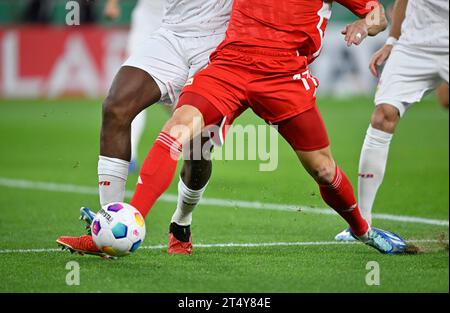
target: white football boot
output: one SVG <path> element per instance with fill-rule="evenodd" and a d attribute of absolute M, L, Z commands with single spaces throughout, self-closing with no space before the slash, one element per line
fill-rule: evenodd
<path fill-rule="evenodd" d="M 335 240 L 341 242 L 354 242 L 358 240 L 353 237 L 349 228 L 347 228 L 340 233 L 335 236 Z"/>

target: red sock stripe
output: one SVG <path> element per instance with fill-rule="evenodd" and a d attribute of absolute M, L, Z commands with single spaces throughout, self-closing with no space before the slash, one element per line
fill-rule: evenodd
<path fill-rule="evenodd" d="M 339 188 L 342 182 L 342 178 L 343 179 L 341 170 L 336 165 L 336 172 L 335 177 L 331 185 L 332 188 L 337 189 Z"/>
<path fill-rule="evenodd" d="M 176 170 L 179 157 L 181 153 L 181 145 L 173 138 L 167 134 L 161 133 L 150 150 L 142 166 L 140 173 L 140 178 L 136 187 L 131 203 L 145 218 L 156 201 L 168 188 L 174 176 Z"/>
<path fill-rule="evenodd" d="M 182 145 L 174 138 L 167 134 L 162 132 L 158 137 L 157 140 L 160 140 L 164 142 L 178 150 L 181 151 L 182 147 Z"/>
<path fill-rule="evenodd" d="M 165 146 L 172 152 L 176 155 L 178 155 L 182 152 L 179 149 L 174 147 L 174 146 L 159 138 L 156 141 L 164 145 Z"/>
<path fill-rule="evenodd" d="M 160 133 L 160 134 L 156 140 L 156 141 L 161 143 L 170 149 L 170 151 L 171 151 L 177 155 L 179 155 L 182 151 L 182 145 L 178 143 L 176 139 L 165 133 Z"/>
<path fill-rule="evenodd" d="M 168 143 L 172 144 L 178 148 L 180 151 L 182 147 L 182 146 L 177 140 L 168 134 L 164 132 L 162 132 L 159 134 L 159 138 L 167 140 Z"/>

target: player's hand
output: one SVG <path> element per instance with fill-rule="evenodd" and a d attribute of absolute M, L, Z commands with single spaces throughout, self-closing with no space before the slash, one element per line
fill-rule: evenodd
<path fill-rule="evenodd" d="M 369 35 L 368 26 L 365 19 L 361 19 L 359 20 L 346 26 L 346 27 L 342 32 L 342 33 L 345 37 L 345 41 L 346 41 L 348 47 L 352 46 L 353 45 L 360 45 L 363 41 Z"/>
<path fill-rule="evenodd" d="M 379 67 L 384 64 L 389 57 L 392 51 L 393 47 L 393 45 L 385 45 L 385 46 L 376 52 L 373 56 L 370 63 L 369 68 L 371 72 L 375 77 L 379 77 Z"/>
<path fill-rule="evenodd" d="M 105 7 L 104 11 L 104 15 L 109 19 L 114 20 L 120 17 L 121 14 L 121 10 L 119 5 L 118 0 L 108 0 Z"/>

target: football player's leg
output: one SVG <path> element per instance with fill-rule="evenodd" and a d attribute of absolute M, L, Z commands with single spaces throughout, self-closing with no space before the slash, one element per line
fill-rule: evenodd
<path fill-rule="evenodd" d="M 368 232 L 369 226 L 360 213 L 351 183 L 336 164 L 332 156 L 329 146 L 329 141 L 327 133 L 319 111 L 316 107 L 289 119 L 278 123 L 278 130 L 296 152 L 301 162 L 310 175 L 314 178 L 319 185 L 321 194 L 325 202 L 342 216 L 346 220 L 353 232 L 358 236 L 363 236 Z"/>
<path fill-rule="evenodd" d="M 101 154 L 99 163 L 100 197 L 102 205 L 113 202 L 123 201 L 125 187 L 131 155 L 131 124 L 137 115 L 150 105 L 160 100 L 168 100 L 175 101 L 176 94 L 182 87 L 187 78 L 188 68 L 178 50 L 177 39 L 169 33 L 159 31 L 151 35 L 146 41 L 141 43 L 127 60 L 115 79 L 109 95 L 105 101 L 103 113 L 103 121 L 101 137 Z"/>
<path fill-rule="evenodd" d="M 213 62 L 209 67 L 195 75 L 187 84 L 180 99 L 178 107 L 187 104 L 192 104 L 203 113 L 204 123 L 208 128 L 202 135 L 200 145 L 201 149 L 200 154 L 194 143 L 189 155 L 183 167 L 179 183 L 179 195 L 177 209 L 172 218 L 172 223 L 188 228 L 192 220 L 192 211 L 199 202 L 205 190 L 211 174 L 212 168 L 210 157 L 212 150 L 212 144 L 221 145 L 227 128 L 246 108 L 242 107 L 240 100 L 245 98 L 244 85 L 244 77 L 233 68 L 223 67 L 215 67 Z M 207 56 L 207 52 L 202 52 L 197 57 L 191 68 L 190 76 L 204 66 L 203 62 Z M 207 39 L 202 46 L 211 47 L 215 46 L 220 39 L 211 39 L 212 43 Z"/>
<path fill-rule="evenodd" d="M 390 145 L 397 125 L 400 119 L 400 111 L 394 106 L 386 104 L 379 104 L 376 108 L 372 116 L 371 123 L 367 131 L 361 152 L 359 167 L 358 194 L 359 202 L 363 215 L 370 224 L 372 223 L 372 209 L 378 190 L 381 185 L 384 178 L 388 157 Z"/>
<path fill-rule="evenodd" d="M 132 11 L 130 29 L 128 36 L 127 53 L 130 56 L 140 52 L 140 46 L 148 40 L 150 35 L 160 27 L 163 13 L 163 9 L 161 7 L 160 1 L 156 1 L 154 11 L 153 9 L 150 13 L 146 5 L 136 5 Z M 131 156 L 131 160 L 129 168 L 129 172 L 137 172 L 139 167 L 138 158 L 138 147 L 145 128 L 146 118 L 146 111 L 144 110 L 136 116 L 132 123 L 131 138 L 131 147 L 132 151 Z"/>
<path fill-rule="evenodd" d="M 317 107 L 306 112 L 279 123 L 279 131 L 296 152 L 301 162 L 305 168 L 316 181 L 318 183 L 323 200 L 339 214 L 349 225 L 352 235 L 368 245 L 383 253 L 390 254 L 403 253 L 407 246 L 404 240 L 400 237 L 392 233 L 370 227 L 366 220 L 361 215 L 354 193 L 352 185 L 346 176 L 336 164 L 332 156 L 325 127 Z"/>
<path fill-rule="evenodd" d="M 161 193 L 167 188 L 173 178 L 176 167 L 176 160 L 179 156 L 181 147 L 188 147 L 187 143 L 201 134 L 207 125 L 206 132 L 210 133 L 210 126 L 222 125 L 221 121 L 228 121 L 225 117 L 232 116 L 231 120 L 238 116 L 244 109 L 240 100 L 246 98 L 243 89 L 245 79 L 237 70 L 221 67 L 216 67 L 213 62 L 208 68 L 198 73 L 194 78 L 190 80 L 184 88 L 173 117 L 165 126 L 157 141 L 151 150 L 141 170 L 141 176 L 131 203 L 145 216 Z M 175 214 L 173 218 L 181 224 L 191 224 L 191 214 L 195 204 L 199 201 L 211 174 L 210 163 L 206 165 L 203 158 L 199 163 L 195 157 L 193 162 L 189 162 L 185 164 L 180 185 L 180 201 L 186 200 Z M 189 232 L 182 234 L 177 238 L 173 236 L 176 231 L 173 226 L 177 223 L 172 223 L 169 238 L 169 253 L 190 253 L 192 249 Z M 185 231 L 189 229 L 189 225 L 183 226 Z M 204 148 L 199 155 L 204 156 Z M 196 149 L 190 150 L 196 155 Z M 170 150 L 175 151 L 170 157 Z"/>
<path fill-rule="evenodd" d="M 124 66 L 120 70 L 115 78 L 111 88 L 107 97 L 103 104 L 103 109 L 101 135 L 100 152 L 98 167 L 100 202 L 102 206 L 112 202 L 119 202 L 124 200 L 125 187 L 128 174 L 129 163 L 131 156 L 131 125 L 135 117 L 148 106 L 158 101 L 161 97 L 161 91 L 154 79 L 146 72 L 136 67 Z"/>
<path fill-rule="evenodd" d="M 407 53 L 400 49 L 395 49 L 388 61 L 383 71 L 375 100 L 376 107 L 371 119 L 361 152 L 359 167 L 358 197 L 363 216 L 371 223 L 372 219 L 372 210 L 377 194 L 385 175 L 390 145 L 397 126 L 401 118 L 412 105 L 420 101 L 425 94 L 436 88 L 439 82 L 439 77 L 435 65 L 435 60 L 427 54 L 412 50 Z"/>
<path fill-rule="evenodd" d="M 330 147 L 314 151 L 303 151 L 297 150 L 297 154 L 302 163 L 305 168 L 316 181 L 319 184 L 320 192 L 324 201 L 347 221 L 353 233 L 357 236 L 363 236 L 368 232 L 369 228 L 368 224 L 364 219 L 361 214 L 355 197 L 353 188 L 349 180 L 336 164 L 331 154 Z"/>
<path fill-rule="evenodd" d="M 136 189 L 132 199 L 131 204 L 139 210 L 144 217 L 146 217 L 152 206 L 159 197 L 169 186 L 174 176 L 179 158 L 182 151 L 182 147 L 188 145 L 192 138 L 200 135 L 205 125 L 210 125 L 215 124 L 223 118 L 223 114 L 213 106 L 203 106 L 197 103 L 189 104 L 190 100 L 181 96 L 178 108 L 170 120 L 166 123 L 144 162 L 140 172 L 140 175 Z"/>
<path fill-rule="evenodd" d="M 172 218 L 172 222 L 182 226 L 187 226 L 191 225 L 192 219 L 192 213 L 195 207 L 200 201 L 210 179 L 212 171 L 211 153 L 212 149 L 207 147 L 208 151 L 204 151 L 197 159 L 195 156 L 193 144 L 191 142 L 191 149 L 188 150 L 190 155 L 184 158 L 184 163 L 180 175 L 180 179 L 178 185 L 178 199 L 177 208 Z M 209 137 L 202 137 L 199 142 L 203 148 L 208 145 Z"/>
<path fill-rule="evenodd" d="M 178 198 L 176 210 L 171 218 L 169 245 L 168 253 L 181 253 L 190 252 L 193 246 L 184 244 L 191 241 L 190 227 L 192 220 L 192 212 L 200 201 L 206 188 L 212 172 L 212 164 L 210 157 L 212 145 L 209 145 L 208 151 L 204 151 L 205 155 L 203 153 L 194 155 L 193 144 L 191 141 L 191 148 L 184 157 L 184 162 L 179 179 L 178 186 Z M 189 77 L 193 77 L 197 73 L 208 65 L 211 53 L 223 39 L 223 35 L 214 35 L 205 37 L 191 38 L 184 39 L 186 57 L 189 61 L 190 65 Z M 206 147 L 209 143 L 210 137 L 198 137 L 201 147 Z"/>
<path fill-rule="evenodd" d="M 168 254 L 190 254 L 192 251 L 192 239 L 190 225 L 191 227 L 193 211 L 200 201 L 205 191 L 212 172 L 212 164 L 210 155 L 212 150 L 212 145 L 209 145 L 210 137 L 202 137 L 198 140 L 203 150 L 201 154 L 194 153 L 195 145 L 192 141 L 189 150 L 184 157 L 184 163 L 180 174 L 180 178 L 178 184 L 178 199 L 176 209 L 172 217 L 169 229 L 169 235 Z"/>
<path fill-rule="evenodd" d="M 187 152 L 191 155 L 184 155 L 185 162 L 181 171 L 180 180 L 178 186 L 178 201 L 175 213 L 173 214 L 169 230 L 169 237 L 168 254 L 188 254 L 192 253 L 192 239 L 190 226 L 192 222 L 192 214 L 195 208 L 200 201 L 206 188 L 212 172 L 212 168 L 211 155 L 214 145 L 221 146 L 226 135 L 226 131 L 233 122 L 246 108 L 235 111 L 223 118 L 219 125 L 215 125 L 205 130 L 201 139 L 201 153 L 196 153 L 195 143 L 191 143 L 191 149 Z M 213 106 L 211 103 L 207 106 Z"/>
<path fill-rule="evenodd" d="M 439 104 L 443 107 L 447 109 L 449 108 L 449 86 L 447 82 L 443 81 L 436 91 L 436 94 Z"/>
<path fill-rule="evenodd" d="M 98 165 L 99 189 L 101 206 L 113 202 L 120 202 L 124 200 L 125 190 L 131 150 L 131 142 L 130 138 L 131 124 L 136 115 L 148 106 L 158 100 L 162 96 L 159 87 L 150 75 L 142 70 L 132 67 L 122 67 L 115 79 L 109 93 L 103 105 L 103 117 L 101 135 L 101 150 Z M 57 239 L 58 244 L 72 251 L 82 253 L 104 255 L 97 249 L 91 235 L 78 237 L 72 237 L 62 236 Z M 91 220 L 91 211 L 85 208 L 82 212 L 82 217 L 87 214 L 86 218 Z"/>

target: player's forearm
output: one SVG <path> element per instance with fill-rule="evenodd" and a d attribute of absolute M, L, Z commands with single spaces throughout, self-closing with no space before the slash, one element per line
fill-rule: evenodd
<path fill-rule="evenodd" d="M 380 5 L 376 7 L 366 16 L 364 20 L 367 25 L 368 33 L 369 36 L 375 36 L 387 29 L 388 23 L 384 7 L 380 3 Z"/>
<path fill-rule="evenodd" d="M 392 26 L 390 32 L 390 37 L 395 37 L 393 38 L 399 39 L 401 35 L 401 28 L 406 15 L 406 9 L 408 4 L 408 0 L 396 0 L 393 11 L 392 18 Z"/>
<path fill-rule="evenodd" d="M 364 39 L 368 36 L 375 36 L 387 28 L 387 21 L 384 8 L 380 3 L 368 13 L 364 15 L 365 14 L 357 14 L 362 18 L 346 26 L 346 27 L 342 32 L 343 35 L 345 35 L 345 40 L 348 46 L 361 44 Z"/>

